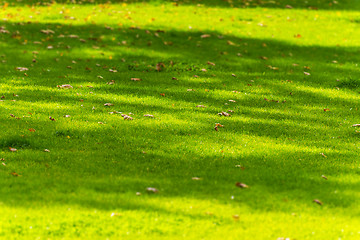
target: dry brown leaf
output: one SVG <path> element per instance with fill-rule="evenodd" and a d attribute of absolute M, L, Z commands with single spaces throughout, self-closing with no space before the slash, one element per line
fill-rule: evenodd
<path fill-rule="evenodd" d="M 355 124 L 353 125 L 351 126 L 353 127 L 360 127 L 360 124 Z"/>
<path fill-rule="evenodd" d="M 148 187 L 147 189 L 146 187 L 146 191 L 150 193 L 157 193 L 160 191 L 157 189 L 152 187 Z"/>
<path fill-rule="evenodd" d="M 19 174 L 15 172 L 11 172 L 11 176 L 12 175 L 16 177 L 21 176 L 20 174 L 19 176 Z"/>
<path fill-rule="evenodd" d="M 225 126 L 219 123 L 215 123 L 215 126 L 218 127 L 223 127 Z"/>
<path fill-rule="evenodd" d="M 304 75 L 312 75 L 308 72 L 304 72 Z"/>
<path fill-rule="evenodd" d="M 105 103 L 104 106 L 114 106 L 114 104 L 110 103 Z"/>
<path fill-rule="evenodd" d="M 202 178 L 196 177 L 192 177 L 192 180 L 199 181 L 197 180 L 202 180 Z"/>
<path fill-rule="evenodd" d="M 233 42 L 229 40 L 228 39 L 227 44 L 231 46 L 235 46 L 236 44 Z"/>
<path fill-rule="evenodd" d="M 144 117 L 147 117 L 154 118 L 154 116 L 149 114 L 145 114 Z"/>
<path fill-rule="evenodd" d="M 324 175 L 320 176 L 326 180 L 328 180 L 328 178 Z"/>
<path fill-rule="evenodd" d="M 214 128 L 215 131 L 218 131 L 218 127 L 216 125 Z"/>
<path fill-rule="evenodd" d="M 44 152 L 50 152 L 50 150 L 48 149 L 44 149 Z"/>
<path fill-rule="evenodd" d="M 221 112 L 219 113 L 218 114 L 218 115 L 223 116 L 231 116 L 229 113 L 225 112 Z"/>
<path fill-rule="evenodd" d="M 329 108 L 325 108 L 324 111 L 326 112 L 331 110 Z"/>
<path fill-rule="evenodd" d="M 133 118 L 127 115 L 125 115 L 123 116 L 124 120 L 133 120 Z"/>
<path fill-rule="evenodd" d="M 32 128 L 30 128 L 29 131 L 31 132 L 35 132 L 36 130 Z"/>
<path fill-rule="evenodd" d="M 21 72 L 23 71 L 27 71 L 30 69 L 23 67 L 18 67 L 15 69 Z"/>
<path fill-rule="evenodd" d="M 237 102 L 234 100 L 229 100 L 229 102 Z"/>
<path fill-rule="evenodd" d="M 12 152 L 16 152 L 17 150 L 17 149 L 10 147 L 9 146 L 9 150 Z"/>
<path fill-rule="evenodd" d="M 207 64 L 210 65 L 215 66 L 215 63 L 208 61 Z"/>
<path fill-rule="evenodd" d="M 65 89 L 69 89 L 74 88 L 69 84 L 65 84 L 63 85 L 57 85 L 58 88 Z"/>
<path fill-rule="evenodd" d="M 249 188 L 249 186 L 244 183 L 238 182 L 235 184 L 237 187 L 244 188 Z"/>
<path fill-rule="evenodd" d="M 206 106 L 202 105 L 198 105 L 195 107 L 202 108 L 206 108 Z"/>
<path fill-rule="evenodd" d="M 208 34 L 204 34 L 200 36 L 202 37 L 200 38 L 208 38 L 212 36 Z"/>
<path fill-rule="evenodd" d="M 66 118 L 72 117 L 69 115 L 64 115 L 65 119 Z"/>
<path fill-rule="evenodd" d="M 131 78 L 132 81 L 142 81 L 142 79 L 138 78 Z"/>
<path fill-rule="evenodd" d="M 165 97 L 165 93 L 160 93 L 161 96 Z"/>
<path fill-rule="evenodd" d="M 323 204 L 320 200 L 316 199 L 315 199 L 312 201 L 320 205 L 324 205 Z"/>
<path fill-rule="evenodd" d="M 328 157 L 323 153 L 320 153 L 320 155 L 321 155 L 326 158 Z"/>
<path fill-rule="evenodd" d="M 50 34 L 54 34 L 55 32 L 53 30 L 47 29 L 46 30 L 42 30 L 39 32 L 46 34 L 46 35 Z"/>
<path fill-rule="evenodd" d="M 50 116 L 49 115 L 49 119 L 52 121 L 57 121 L 55 119 Z"/>

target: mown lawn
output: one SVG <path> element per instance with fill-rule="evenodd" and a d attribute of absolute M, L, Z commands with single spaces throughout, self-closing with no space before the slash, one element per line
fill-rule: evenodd
<path fill-rule="evenodd" d="M 356 1 L 230 1 L 113 1 L 41 2 L 25 0 L 0 2 L 0 239 L 282 239 L 301 240 L 360 239 L 360 187 L 359 130 L 352 125 L 360 123 L 360 3 Z"/>

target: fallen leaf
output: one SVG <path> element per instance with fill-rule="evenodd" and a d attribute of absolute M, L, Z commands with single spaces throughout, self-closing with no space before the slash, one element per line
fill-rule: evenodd
<path fill-rule="evenodd" d="M 215 131 L 218 131 L 218 127 L 216 125 L 214 128 Z"/>
<path fill-rule="evenodd" d="M 67 89 L 69 89 L 74 88 L 69 84 L 65 84 L 63 85 L 57 85 L 58 88 Z"/>
<path fill-rule="evenodd" d="M 238 182 L 235 184 L 237 187 L 244 188 L 249 188 L 249 186 L 244 183 Z"/>
<path fill-rule="evenodd" d="M 147 117 L 154 118 L 154 116 L 149 114 L 145 114 L 144 117 Z"/>
<path fill-rule="evenodd" d="M 196 177 L 192 177 L 192 180 L 199 181 L 197 180 L 202 180 L 202 178 Z"/>
<path fill-rule="evenodd" d="M 324 175 L 320 176 L 326 180 L 328 180 L 328 178 Z"/>
<path fill-rule="evenodd" d="M 109 85 L 111 85 L 115 84 L 115 81 L 114 80 L 110 80 L 112 81 L 106 83 Z"/>
<path fill-rule="evenodd" d="M 50 116 L 49 119 L 52 121 L 57 121 L 55 119 Z"/>
<path fill-rule="evenodd" d="M 360 124 L 355 124 L 353 125 L 351 126 L 353 127 L 360 127 Z"/>
<path fill-rule="evenodd" d="M 324 205 L 323 204 L 320 200 L 316 199 L 315 199 L 312 201 L 320 205 Z"/>
<path fill-rule="evenodd" d="M 138 78 L 131 78 L 132 81 L 142 81 L 142 79 Z"/>
<path fill-rule="evenodd" d="M 218 114 L 218 115 L 223 116 L 231 116 L 229 113 L 225 112 L 221 112 L 219 113 Z"/>
<path fill-rule="evenodd" d="M 200 38 L 208 38 L 212 36 L 208 34 L 204 34 L 200 36 L 202 37 Z"/>
<path fill-rule="evenodd" d="M 165 69 L 165 64 L 161 62 L 159 63 L 157 63 L 156 66 L 156 70 L 159 72 L 163 70 L 164 67 Z"/>
<path fill-rule="evenodd" d="M 49 29 L 45 29 L 47 30 L 42 30 L 39 32 L 46 34 L 46 35 L 50 34 L 54 34 L 55 32 Z"/>
<path fill-rule="evenodd" d="M 175 77 L 172 77 L 172 80 L 179 80 Z"/>
<path fill-rule="evenodd" d="M 232 215 L 232 218 L 237 221 L 237 219 L 238 221 L 240 217 L 238 216 L 240 215 Z"/>
<path fill-rule="evenodd" d="M 112 212 L 110 216 L 113 217 L 122 216 L 122 214 L 121 213 L 117 213 L 113 212 L 113 214 Z"/>
<path fill-rule="evenodd" d="M 231 46 L 235 46 L 236 44 L 233 42 L 229 40 L 228 39 L 227 44 Z"/>
<path fill-rule="evenodd" d="M 198 105 L 195 107 L 200 108 L 206 108 L 206 106 L 202 105 Z M 360 124 L 359 123 L 359 125 L 360 125 Z"/>
<path fill-rule="evenodd" d="M 9 146 L 9 150 L 12 152 L 16 152 L 17 150 L 17 149 L 10 147 Z"/>
<path fill-rule="evenodd" d="M 326 108 L 324 109 L 325 113 L 326 111 L 330 111 L 330 109 Z"/>
<path fill-rule="evenodd" d="M 19 72 L 23 71 L 27 71 L 30 69 L 23 67 L 17 67 L 16 70 L 21 71 Z"/>
<path fill-rule="evenodd" d="M 16 177 L 21 176 L 20 174 L 19 176 L 19 174 L 15 172 L 11 172 L 11 176 L 12 175 Z"/>
<path fill-rule="evenodd" d="M 320 153 L 320 155 L 321 155 L 326 158 L 328 157 L 323 153 Z"/>
<path fill-rule="evenodd" d="M 64 115 L 65 119 L 66 118 L 72 117 L 69 115 Z"/>
<path fill-rule="evenodd" d="M 161 96 L 165 97 L 165 93 L 160 93 Z"/>
<path fill-rule="evenodd" d="M 133 118 L 127 115 L 125 115 L 123 116 L 124 120 L 133 120 Z"/>
<path fill-rule="evenodd" d="M 304 75 L 309 75 L 307 76 L 312 75 L 308 72 L 304 72 Z"/>
<path fill-rule="evenodd" d="M 36 130 L 32 128 L 30 128 L 29 131 L 31 132 L 35 132 Z"/>
<path fill-rule="evenodd" d="M 290 5 L 286 5 L 285 8 L 291 9 L 294 8 Z"/>
<path fill-rule="evenodd" d="M 215 63 L 208 61 L 207 64 L 210 65 L 215 66 Z"/>
<path fill-rule="evenodd" d="M 104 106 L 114 106 L 114 104 L 110 103 L 105 103 Z"/>
<path fill-rule="evenodd" d="M 136 195 L 139 196 L 142 194 L 140 192 L 136 192 Z"/>
<path fill-rule="evenodd" d="M 4 162 L 0 163 L 4 166 L 6 166 L 6 164 Z"/>
<path fill-rule="evenodd" d="M 50 150 L 48 149 L 44 149 L 44 152 L 50 152 Z"/>
<path fill-rule="evenodd" d="M 160 191 L 157 189 L 152 187 L 148 187 L 147 189 L 146 187 L 146 191 L 150 193 L 157 193 Z"/>
<path fill-rule="evenodd" d="M 234 100 L 229 100 L 229 102 L 237 102 Z"/>
<path fill-rule="evenodd" d="M 215 126 L 218 127 L 223 127 L 225 126 L 219 123 L 215 123 Z"/>
<path fill-rule="evenodd" d="M 231 75 L 234 77 L 236 77 L 236 75 L 234 74 Z"/>

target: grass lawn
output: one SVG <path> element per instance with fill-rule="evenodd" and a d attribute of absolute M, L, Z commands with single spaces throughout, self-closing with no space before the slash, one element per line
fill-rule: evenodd
<path fill-rule="evenodd" d="M 70 2 L 0 1 L 0 239 L 275 239 L 308 240 L 360 239 L 360 131 L 351 125 L 360 124 L 360 2 L 348 0 L 329 1 L 321 0 L 300 1 L 290 0 L 261 1 L 239 0 L 120 1 L 107 2 L 87 1 Z"/>

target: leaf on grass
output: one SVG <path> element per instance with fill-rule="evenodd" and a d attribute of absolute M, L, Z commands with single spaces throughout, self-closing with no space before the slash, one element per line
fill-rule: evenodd
<path fill-rule="evenodd" d="M 113 212 L 113 214 L 112 212 L 110 216 L 113 217 L 118 217 L 123 215 L 121 213 L 117 213 Z"/>
<path fill-rule="evenodd" d="M 110 103 L 105 103 L 104 106 L 114 106 L 114 104 Z"/>
<path fill-rule="evenodd" d="M 328 180 L 328 178 L 324 175 L 320 176 L 326 180 Z"/>
<path fill-rule="evenodd" d="M 39 32 L 46 34 L 46 35 L 50 34 L 54 34 L 55 32 L 53 30 L 47 29 L 46 30 L 42 30 Z"/>
<path fill-rule="evenodd" d="M 328 157 L 323 153 L 320 153 L 320 155 L 321 155 L 326 158 Z"/>
<path fill-rule="evenodd" d="M 73 87 L 69 84 L 65 84 L 63 85 L 57 85 L 58 88 L 65 89 L 72 89 Z"/>
<path fill-rule="evenodd" d="M 125 121 L 126 120 L 133 120 L 133 118 L 127 115 L 123 114 L 122 115 Z"/>
<path fill-rule="evenodd" d="M 204 34 L 200 36 L 202 37 L 200 38 L 208 38 L 212 36 L 209 34 Z"/>
<path fill-rule="evenodd" d="M 175 77 L 172 77 L 172 80 L 179 80 Z"/>
<path fill-rule="evenodd" d="M 11 172 L 11 176 L 12 175 L 16 177 L 21 176 L 20 174 L 19 176 L 19 174 L 15 172 Z"/>
<path fill-rule="evenodd" d="M 50 116 L 49 115 L 49 119 L 52 121 L 57 121 L 55 119 Z"/>
<path fill-rule="evenodd" d="M 161 96 L 165 97 L 165 93 L 160 93 Z"/>
<path fill-rule="evenodd" d="M 65 115 L 62 117 L 68 118 L 72 116 L 69 115 Z"/>
<path fill-rule="evenodd" d="M 221 112 L 219 113 L 218 114 L 218 115 L 223 116 L 231 116 L 229 113 L 225 112 Z"/>
<path fill-rule="evenodd" d="M 4 162 L 0 163 L 4 166 L 6 166 L 6 164 Z"/>
<path fill-rule="evenodd" d="M 35 132 L 36 130 L 32 128 L 30 128 L 29 131 L 31 132 Z"/>
<path fill-rule="evenodd" d="M 360 127 L 360 124 L 355 124 L 353 125 L 351 126 L 353 127 Z"/>
<path fill-rule="evenodd" d="M 237 219 L 238 221 L 240 217 L 238 216 L 240 215 L 235 214 L 236 215 L 232 215 L 232 218 L 237 221 Z"/>
<path fill-rule="evenodd" d="M 320 205 L 324 205 L 323 204 L 320 200 L 316 199 L 315 199 L 312 201 Z"/>
<path fill-rule="evenodd" d="M 15 69 L 21 72 L 23 71 L 27 71 L 30 69 L 23 67 L 18 67 Z"/>
<path fill-rule="evenodd" d="M 202 105 L 198 105 L 195 107 L 200 108 L 206 108 L 206 106 Z"/>
<path fill-rule="evenodd" d="M 215 66 L 216 64 L 212 62 L 208 61 L 207 64 L 210 65 Z"/>
<path fill-rule="evenodd" d="M 192 180 L 199 181 L 197 180 L 202 180 L 202 178 L 196 177 L 192 177 Z"/>
<path fill-rule="evenodd" d="M 159 63 L 157 63 L 156 66 L 156 70 L 159 72 L 163 70 L 164 67 L 165 69 L 165 64 L 161 62 Z"/>
<path fill-rule="evenodd" d="M 139 196 L 141 195 L 141 192 L 136 192 L 136 195 Z"/>
<path fill-rule="evenodd" d="M 150 193 L 157 193 L 160 191 L 157 189 L 152 187 L 148 187 L 147 189 L 146 187 L 146 191 Z"/>
<path fill-rule="evenodd" d="M 142 81 L 142 79 L 138 78 L 131 78 L 132 81 Z"/>
<path fill-rule="evenodd" d="M 17 149 L 10 147 L 9 146 L 9 150 L 12 152 L 16 152 L 17 150 Z"/>
<path fill-rule="evenodd" d="M 147 117 L 154 118 L 154 116 L 149 114 L 145 114 L 144 117 Z"/>
<path fill-rule="evenodd" d="M 325 108 L 324 111 L 326 112 L 331 110 L 329 108 Z"/>
<path fill-rule="evenodd" d="M 237 187 L 244 188 L 249 188 L 249 186 L 244 183 L 238 182 L 235 184 Z"/>
<path fill-rule="evenodd" d="M 237 45 L 233 42 L 229 40 L 228 39 L 227 44 L 231 46 L 235 46 Z"/>
<path fill-rule="evenodd" d="M 234 100 L 229 100 L 229 102 L 237 102 Z"/>
<path fill-rule="evenodd" d="M 225 126 L 219 123 L 215 123 L 215 126 L 218 127 L 223 127 Z"/>
<path fill-rule="evenodd" d="M 50 152 L 50 150 L 48 149 L 44 149 L 44 152 Z"/>
<path fill-rule="evenodd" d="M 218 127 L 216 125 L 214 128 L 215 131 L 218 131 Z"/>
<path fill-rule="evenodd" d="M 307 76 L 312 75 L 308 72 L 304 72 L 304 75 L 309 75 Z"/>
<path fill-rule="evenodd" d="M 112 81 L 106 83 L 109 85 L 111 85 L 115 84 L 115 81 L 114 80 L 110 80 Z"/>

